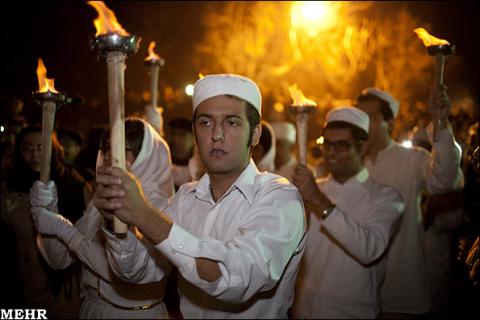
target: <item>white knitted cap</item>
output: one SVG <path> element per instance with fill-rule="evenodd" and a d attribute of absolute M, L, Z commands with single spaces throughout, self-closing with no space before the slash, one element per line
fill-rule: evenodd
<path fill-rule="evenodd" d="M 375 96 L 380 99 L 388 103 L 389 106 L 392 112 L 394 119 L 397 115 L 399 110 L 399 102 L 391 96 L 388 92 L 381 90 L 377 88 L 367 88 L 362 91 L 362 94 L 369 94 Z"/>
<path fill-rule="evenodd" d="M 271 125 L 275 134 L 275 138 L 278 140 L 279 139 L 284 139 L 292 143 L 295 143 L 296 139 L 296 130 L 295 126 L 291 123 L 290 122 L 286 122 L 280 121 L 282 122 L 272 122 Z"/>
<path fill-rule="evenodd" d="M 348 106 L 338 107 L 330 110 L 326 117 L 326 122 L 328 123 L 336 121 L 341 121 L 349 123 L 354 125 L 362 129 L 368 134 L 369 132 L 369 118 L 368 114 L 364 112 L 357 108 Z"/>
<path fill-rule="evenodd" d="M 198 80 L 197 81 L 194 86 L 193 99 L 193 110 L 195 110 L 199 104 L 207 99 L 212 97 L 226 94 L 235 96 L 248 102 L 254 106 L 261 115 L 261 94 L 259 89 L 255 82 L 246 77 L 234 74 L 212 74 Z"/>

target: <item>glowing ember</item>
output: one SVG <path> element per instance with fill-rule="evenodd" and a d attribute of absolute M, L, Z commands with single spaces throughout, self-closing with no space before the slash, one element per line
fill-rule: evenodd
<path fill-rule="evenodd" d="M 47 76 L 47 71 L 42 59 L 38 57 L 38 64 L 37 69 L 36 71 L 39 85 L 39 89 L 38 92 L 42 93 L 44 92 L 48 92 L 57 93 L 59 92 L 55 90 L 54 85 L 54 79 L 49 79 L 45 76 Z"/>
<path fill-rule="evenodd" d="M 293 106 L 300 106 L 298 107 L 307 106 L 316 106 L 317 104 L 316 102 L 305 97 L 302 91 L 298 88 L 297 84 L 295 84 L 291 86 L 289 84 L 288 88 L 291 96 L 293 100 Z"/>
<path fill-rule="evenodd" d="M 155 41 L 151 41 L 149 45 L 148 50 L 149 55 L 148 57 L 144 59 L 144 61 L 159 60 L 161 60 L 160 56 L 155 53 L 154 51 L 155 45 L 156 47 L 156 43 Z"/>
<path fill-rule="evenodd" d="M 99 14 L 98 18 L 94 20 L 94 24 L 96 29 L 96 36 L 102 35 L 110 33 L 115 33 L 121 36 L 129 36 L 129 33 L 125 31 L 121 25 L 119 24 L 113 11 L 108 8 L 103 1 L 88 1 L 87 3 L 96 9 L 98 14 Z"/>
<path fill-rule="evenodd" d="M 202 73 L 199 73 L 198 75 L 199 79 L 201 79 L 205 77 Z"/>
<path fill-rule="evenodd" d="M 426 47 L 442 45 L 449 45 L 449 42 L 445 40 L 441 39 L 439 39 L 431 35 L 423 28 L 418 28 L 413 31 L 417 34 L 417 35 L 423 42 Z"/>

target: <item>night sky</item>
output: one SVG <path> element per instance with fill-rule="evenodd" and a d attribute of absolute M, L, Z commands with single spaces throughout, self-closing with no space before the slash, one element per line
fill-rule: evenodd
<path fill-rule="evenodd" d="M 105 61 L 89 48 L 89 38 L 95 34 L 93 22 L 97 15 L 93 8 L 82 2 L 55 2 L 4 4 L 0 13 L 2 52 L 1 66 L 2 78 L 0 93 L 2 114 L 7 100 L 16 96 L 25 99 L 27 112 L 36 109 L 30 99 L 31 92 L 38 89 L 36 74 L 37 58 L 42 56 L 50 78 L 55 78 L 56 89 L 71 96 L 81 98 L 82 103 L 76 106 L 66 106 L 60 110 L 57 118 L 62 124 L 86 128 L 95 123 L 104 121 L 107 113 L 106 96 L 106 70 Z M 198 70 L 193 69 L 191 60 L 194 44 L 202 40 L 202 13 L 207 8 L 221 7 L 222 2 L 180 1 L 171 2 L 153 1 L 106 1 L 107 6 L 114 11 L 121 25 L 130 33 L 142 37 L 141 47 L 137 53 L 128 58 L 125 76 L 126 90 L 141 92 L 149 89 L 148 69 L 142 61 L 147 55 L 147 46 L 150 41 L 157 41 L 156 52 L 166 59 L 166 64 L 160 73 L 159 86 L 169 85 L 181 88 L 197 79 Z M 478 62 L 479 56 L 478 43 L 478 11 L 471 2 L 427 2 L 421 1 L 409 2 L 379 2 L 386 15 L 406 5 L 411 13 L 434 27 L 434 33 L 455 43 L 458 55 L 466 61 L 464 69 L 455 71 L 472 93 L 478 106 L 479 73 Z M 89 105 L 94 98 L 99 104 L 96 109 Z M 143 106 L 135 106 L 139 111 Z M 85 123 L 79 122 L 80 117 Z"/>

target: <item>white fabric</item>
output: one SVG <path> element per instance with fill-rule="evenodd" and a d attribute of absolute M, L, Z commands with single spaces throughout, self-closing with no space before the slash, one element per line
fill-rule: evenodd
<path fill-rule="evenodd" d="M 379 288 L 384 275 L 384 259 L 380 258 L 386 249 L 396 223 L 404 208 L 400 194 L 394 189 L 379 183 L 369 177 L 368 170 L 364 169 L 343 184 L 338 183 L 331 175 L 317 181 L 318 188 L 337 206 L 323 222 L 314 213 L 310 213 L 308 229 L 308 241 L 297 282 L 297 295 L 295 301 L 294 318 L 374 318 L 379 316 Z"/>
<path fill-rule="evenodd" d="M 367 88 L 362 91 L 362 94 L 369 94 L 375 96 L 384 101 L 387 102 L 392 112 L 394 119 L 397 115 L 399 110 L 399 102 L 391 96 L 388 92 L 381 90 L 377 88 Z"/>
<path fill-rule="evenodd" d="M 326 122 L 328 123 L 336 121 L 341 121 L 349 123 L 354 125 L 362 129 L 368 134 L 369 132 L 369 118 L 368 114 L 357 108 L 346 106 L 344 107 L 339 107 L 331 109 L 328 113 L 326 117 Z"/>
<path fill-rule="evenodd" d="M 462 179 L 462 173 L 459 166 L 461 157 L 460 152 L 456 145 L 450 128 L 438 131 L 438 142 L 433 143 L 433 154 L 419 148 L 405 148 L 394 142 L 385 149 L 379 152 L 374 163 L 367 157 L 365 161 L 365 165 L 374 179 L 397 189 L 402 195 L 406 208 L 387 254 L 387 269 L 385 281 L 382 290 L 382 311 L 386 312 L 419 314 L 427 312 L 430 306 L 428 278 L 426 272 L 423 248 L 424 244 L 424 235 L 420 202 L 421 192 L 426 191 L 434 194 L 445 193 L 459 187 Z"/>
<path fill-rule="evenodd" d="M 296 143 L 296 129 L 295 125 L 289 122 L 285 122 L 281 121 L 283 122 L 272 122 L 271 125 L 275 134 L 276 139 L 284 139 L 292 143 Z"/>
<path fill-rule="evenodd" d="M 164 109 L 161 107 L 152 106 L 148 103 L 145 107 L 144 112 L 146 120 L 149 124 L 151 124 L 154 129 L 163 137 L 165 136 L 163 126 L 164 128 L 164 124 L 163 113 Z"/>
<path fill-rule="evenodd" d="M 263 135 L 263 130 L 268 130 L 269 133 L 271 138 L 271 143 L 270 147 L 265 153 L 262 159 L 256 164 L 259 170 L 262 171 L 267 171 L 273 173 L 275 169 L 276 144 L 276 140 L 274 131 L 272 127 L 268 122 L 264 121 L 262 121 L 262 133 Z"/>
<path fill-rule="evenodd" d="M 185 318 L 286 318 L 288 309 L 293 302 L 295 279 L 305 243 L 305 221 L 303 207 L 298 190 L 284 179 L 270 173 L 259 173 L 252 160 L 249 165 L 222 198 L 215 203 L 211 197 L 209 175 L 205 175 L 197 182 L 183 185 L 176 194 L 168 211 L 174 222 L 168 238 L 155 247 L 176 265 L 181 276 L 178 283 L 180 296 L 181 312 Z M 134 236 L 125 240 L 109 239 L 109 258 L 114 271 L 135 282 L 147 282 L 157 280 L 155 262 L 145 250 L 141 251 Z M 218 262 L 222 275 L 214 282 L 208 282 L 198 277 L 195 259 L 199 257 L 207 258 Z"/>
<path fill-rule="evenodd" d="M 197 81 L 194 86 L 193 101 L 193 110 L 195 110 L 199 104 L 211 97 L 222 95 L 232 95 L 247 101 L 255 107 L 261 115 L 261 103 L 262 97 L 259 89 L 255 82 L 246 77 L 234 74 L 212 74 L 198 80 Z"/>
<path fill-rule="evenodd" d="M 67 267 L 74 261 L 71 252 L 84 264 L 81 283 L 82 306 L 80 312 L 80 318 L 161 318 L 169 317 L 163 302 L 150 310 L 130 311 L 113 307 L 99 298 L 96 292 L 98 277 L 100 277 L 100 285 L 102 294 L 115 303 L 129 307 L 147 305 L 163 299 L 165 281 L 161 281 L 165 274 L 169 272 L 169 267 L 165 265 L 159 266 L 157 283 L 138 285 L 126 284 L 112 275 L 107 260 L 102 232 L 99 232 L 103 223 L 103 218 L 91 200 L 84 214 L 74 225 L 78 230 L 68 245 L 54 238 L 42 238 L 39 243 L 42 253 L 47 255 L 46 259 L 54 269 L 62 269 Z M 141 150 L 132 166 L 132 171 L 143 185 L 147 199 L 156 206 L 165 208 L 168 203 L 168 197 L 173 195 L 173 184 L 171 176 L 171 167 L 168 147 L 166 143 L 148 123 L 144 122 L 146 129 Z M 97 159 L 97 165 L 103 162 L 101 155 Z M 148 243 L 143 240 L 141 244 L 148 247 Z"/>
<path fill-rule="evenodd" d="M 58 212 L 58 195 L 57 191 L 56 186 L 53 180 L 48 181 L 46 184 L 40 180 L 36 180 L 33 184 L 30 190 L 30 204 L 33 206 L 37 206 L 46 208 L 50 211 L 54 212 Z"/>

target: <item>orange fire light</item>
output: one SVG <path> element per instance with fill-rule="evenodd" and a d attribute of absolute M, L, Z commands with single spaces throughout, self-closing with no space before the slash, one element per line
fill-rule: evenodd
<path fill-rule="evenodd" d="M 431 35 L 423 28 L 418 28 L 413 31 L 417 34 L 417 35 L 423 42 L 423 44 L 427 47 L 441 45 L 449 45 L 449 42 L 445 40 L 441 39 L 439 39 Z"/>
<path fill-rule="evenodd" d="M 199 73 L 198 75 L 199 79 L 201 79 L 205 77 L 202 73 Z"/>
<path fill-rule="evenodd" d="M 42 59 L 38 57 L 38 64 L 37 69 L 36 71 L 38 80 L 39 88 L 38 92 L 43 93 L 48 92 L 57 93 L 59 92 L 55 90 L 54 85 L 54 79 L 49 79 L 45 76 L 47 76 L 47 71 Z"/>
<path fill-rule="evenodd" d="M 110 33 L 115 33 L 121 36 L 129 36 L 129 33 L 125 31 L 121 25 L 119 24 L 113 11 L 108 8 L 103 1 L 88 1 L 87 3 L 96 9 L 98 14 L 98 18 L 94 20 L 94 24 L 96 29 L 96 36 L 103 35 Z"/>
<path fill-rule="evenodd" d="M 291 86 L 289 84 L 288 88 L 291 96 L 293 100 L 293 106 L 297 106 L 301 107 L 306 106 L 317 106 L 317 103 L 314 101 L 305 97 L 302 91 L 298 88 L 297 84 L 295 84 Z"/>
<path fill-rule="evenodd" d="M 148 57 L 144 59 L 144 61 L 159 60 L 161 60 L 160 56 L 154 52 L 154 49 L 156 45 L 156 43 L 155 41 L 151 41 L 149 45 L 148 50 L 149 55 Z"/>

